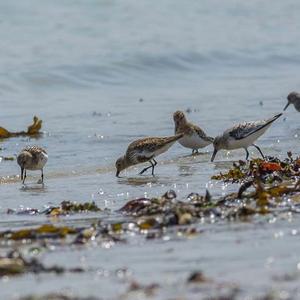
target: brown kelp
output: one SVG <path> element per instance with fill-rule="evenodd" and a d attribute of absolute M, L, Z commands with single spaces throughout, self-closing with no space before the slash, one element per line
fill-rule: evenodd
<path fill-rule="evenodd" d="M 21 300 L 100 300 L 104 298 L 92 297 L 87 297 L 73 296 L 62 293 L 49 293 L 51 294 L 41 295 L 33 295 L 25 296 L 18 299 Z"/>
<path fill-rule="evenodd" d="M 212 176 L 212 179 L 216 180 L 220 180 L 225 182 L 238 183 L 242 183 L 248 180 L 259 177 L 260 180 L 264 183 L 268 183 L 281 182 L 285 180 L 297 180 L 300 175 L 300 158 L 298 157 L 294 159 L 291 152 L 288 152 L 287 156 L 284 160 L 274 157 L 268 157 L 267 160 L 258 159 L 254 159 L 247 163 L 244 161 L 240 161 L 236 163 L 233 163 L 233 167 L 227 171 L 227 172 Z"/>
<path fill-rule="evenodd" d="M 33 273 L 37 274 L 42 273 L 52 273 L 61 274 L 65 272 L 81 272 L 85 271 L 81 268 L 73 268 L 67 269 L 63 267 L 57 266 L 46 267 L 36 258 L 32 258 L 26 259 L 18 250 L 13 250 L 9 252 L 4 256 L 0 256 L 0 277 L 5 276 L 13 276 L 20 275 L 24 273 Z"/>
<path fill-rule="evenodd" d="M 42 120 L 41 120 L 36 116 L 34 116 L 33 119 L 33 123 L 30 125 L 28 127 L 26 131 L 22 131 L 12 132 L 2 127 L 0 127 L 0 139 L 11 138 L 9 137 L 28 136 L 36 136 L 40 134 L 40 130 L 42 126 Z"/>
<path fill-rule="evenodd" d="M 129 237 L 138 234 L 148 239 L 165 237 L 166 233 L 170 236 L 191 236 L 202 233 L 203 228 L 197 224 L 205 222 L 215 222 L 219 220 L 247 220 L 255 215 L 274 215 L 300 212 L 300 183 L 298 179 L 299 159 L 294 159 L 290 152 L 285 160 L 270 158 L 266 161 L 258 159 L 252 160 L 247 164 L 243 162 L 236 163 L 228 173 L 218 175 L 218 179 L 227 182 L 240 182 L 236 192 L 221 196 L 213 196 L 207 190 L 205 195 L 194 193 L 189 194 L 186 198 L 179 199 L 174 191 L 170 190 L 160 197 L 134 199 L 129 201 L 119 209 L 118 213 L 122 216 L 121 220 L 103 219 L 104 213 L 94 202 L 79 203 L 67 201 L 62 202 L 59 206 L 50 207 L 44 210 L 30 209 L 21 212 L 9 210 L 8 213 L 25 214 L 43 214 L 51 217 L 49 221 L 54 217 L 63 216 L 78 213 L 95 212 L 100 214 L 93 219 L 93 224 L 82 227 L 56 226 L 50 223 L 38 227 L 0 232 L 0 242 L 11 241 L 17 243 L 21 241 L 36 242 L 47 241 L 47 243 L 63 241 L 63 245 L 82 245 L 90 243 L 107 246 L 120 242 L 126 242 Z"/>
<path fill-rule="evenodd" d="M 72 201 L 62 201 L 59 206 L 51 206 L 45 209 L 40 210 L 35 208 L 28 208 L 20 210 L 10 209 L 7 210 L 7 213 L 10 214 L 25 215 L 44 214 L 48 216 L 61 216 L 73 214 L 78 213 L 94 212 L 98 212 L 102 210 L 94 203 L 96 202 L 89 202 L 79 203 Z"/>

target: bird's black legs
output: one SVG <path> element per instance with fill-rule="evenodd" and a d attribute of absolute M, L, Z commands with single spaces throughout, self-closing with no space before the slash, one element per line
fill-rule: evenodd
<path fill-rule="evenodd" d="M 26 169 L 24 171 L 23 182 L 22 182 L 24 185 L 26 177 L 27 173 L 26 175 Z"/>
<path fill-rule="evenodd" d="M 260 153 L 263 159 L 265 159 L 265 157 L 261 150 L 257 145 L 253 144 L 251 145 L 254 146 Z"/>
<path fill-rule="evenodd" d="M 154 160 L 156 159 L 152 159 L 152 162 L 151 160 L 149 161 L 151 165 L 145 168 L 139 173 L 141 175 L 142 174 L 149 169 L 152 168 L 152 174 L 154 177 L 154 169 L 157 164 L 158 163 Z"/>
<path fill-rule="evenodd" d="M 142 174 L 149 169 L 152 168 L 153 171 L 154 165 L 151 160 L 149 161 L 151 165 L 143 169 L 139 174 L 141 175 Z"/>
<path fill-rule="evenodd" d="M 199 153 L 198 149 L 193 149 L 192 151 L 192 155 L 195 154 Z"/>
<path fill-rule="evenodd" d="M 154 176 L 154 168 L 157 164 L 156 160 L 154 159 L 153 158 L 154 165 L 153 163 L 152 170 L 152 176 Z"/>
<path fill-rule="evenodd" d="M 249 153 L 247 148 L 245 148 L 246 154 L 246 161 L 247 161 L 249 157 Z"/>
<path fill-rule="evenodd" d="M 41 183 L 45 182 L 44 181 L 44 178 L 43 169 L 41 169 L 41 180 L 42 178 Z"/>

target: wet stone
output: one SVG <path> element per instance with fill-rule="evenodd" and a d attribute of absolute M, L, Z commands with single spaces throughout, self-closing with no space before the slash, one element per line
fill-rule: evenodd
<path fill-rule="evenodd" d="M 175 199 L 177 196 L 175 191 L 174 190 L 170 190 L 166 192 L 162 197 L 169 200 Z"/>

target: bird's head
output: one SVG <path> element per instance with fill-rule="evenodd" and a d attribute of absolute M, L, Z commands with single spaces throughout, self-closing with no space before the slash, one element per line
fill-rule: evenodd
<path fill-rule="evenodd" d="M 286 110 L 290 104 L 295 104 L 297 101 L 298 100 L 300 99 L 300 94 L 296 92 L 291 92 L 287 97 L 288 102 L 284 108 L 284 110 Z"/>
<path fill-rule="evenodd" d="M 23 151 L 18 155 L 17 160 L 17 162 L 21 169 L 21 180 L 23 180 L 23 173 L 27 166 L 30 165 L 30 164 L 32 160 L 32 155 L 27 151 Z"/>
<path fill-rule="evenodd" d="M 116 177 L 119 177 L 120 172 L 128 167 L 126 161 L 125 157 L 123 156 L 119 158 L 118 158 L 115 164 L 117 172 L 116 170 Z"/>
<path fill-rule="evenodd" d="M 184 113 L 181 111 L 176 111 L 173 115 L 173 119 L 176 124 L 179 124 L 187 121 L 186 120 Z"/>
<path fill-rule="evenodd" d="M 224 148 L 224 143 L 223 136 L 218 136 L 216 137 L 215 138 L 213 143 L 214 149 L 214 150 L 213 154 L 211 158 L 211 162 L 213 162 L 218 151 Z"/>

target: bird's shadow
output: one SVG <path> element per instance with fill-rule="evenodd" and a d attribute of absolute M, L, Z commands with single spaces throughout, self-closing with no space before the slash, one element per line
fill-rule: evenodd
<path fill-rule="evenodd" d="M 42 183 L 36 182 L 38 183 L 22 184 L 22 185 L 20 189 L 21 191 L 28 192 L 45 192 L 47 189 L 44 183 L 40 184 Z"/>
<path fill-rule="evenodd" d="M 121 184 L 129 185 L 134 186 L 142 186 L 151 183 L 157 183 L 159 180 L 160 179 L 156 176 L 138 175 L 140 176 L 130 177 L 122 177 L 118 178 L 118 183 Z"/>
<path fill-rule="evenodd" d="M 212 152 L 195 152 L 197 153 L 192 153 L 185 155 L 184 155 L 179 158 L 191 158 L 199 156 L 208 156 L 212 154 Z"/>
<path fill-rule="evenodd" d="M 214 164 L 216 169 L 228 169 L 232 167 L 235 162 L 238 162 L 238 160 L 225 160 L 221 161 L 214 161 L 213 164 Z"/>

